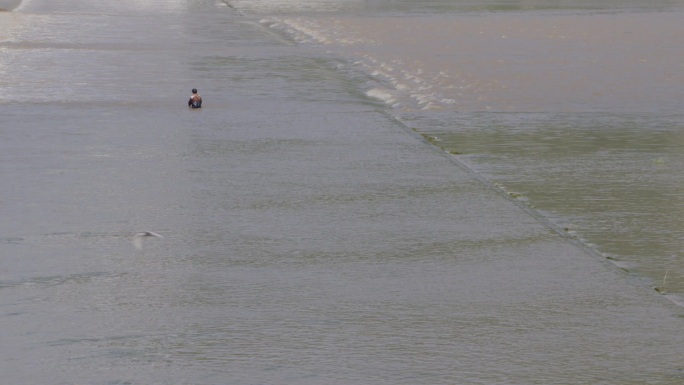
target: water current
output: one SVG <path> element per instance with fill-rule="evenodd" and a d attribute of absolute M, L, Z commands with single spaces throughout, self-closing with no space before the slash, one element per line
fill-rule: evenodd
<path fill-rule="evenodd" d="M 524 1 L 124 0 L 116 2 L 25 0 L 0 4 L 0 115 L 0 371 L 4 383 L 33 384 L 684 384 L 684 273 L 681 236 L 684 73 L 677 49 L 683 42 L 681 1 Z M 185 105 L 193 87 L 205 98 L 202 110 L 189 110 Z M 134 233 L 153 230 L 164 238 L 146 238 L 141 249 L 133 246 Z"/>

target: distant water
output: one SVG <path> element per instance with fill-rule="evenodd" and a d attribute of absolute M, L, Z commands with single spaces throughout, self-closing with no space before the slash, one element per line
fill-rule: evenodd
<path fill-rule="evenodd" d="M 390 105 L 393 114 L 455 156 L 605 255 L 610 261 L 650 279 L 652 286 L 670 293 L 684 294 L 684 234 L 681 217 L 684 212 L 684 156 L 681 150 L 684 139 L 684 76 L 679 52 L 671 48 L 684 44 L 684 31 L 681 27 L 684 5 L 679 1 L 613 1 L 595 2 L 573 1 L 478 1 L 316 2 L 302 2 L 298 10 L 317 3 L 345 8 L 345 13 L 285 14 L 283 3 L 274 7 L 284 15 L 265 17 L 262 22 L 304 44 L 340 55 L 353 68 L 367 73 L 366 93 Z M 241 6 L 264 12 L 274 6 L 269 2 L 236 1 Z"/>
<path fill-rule="evenodd" d="M 682 75 L 680 59 L 682 3 L 678 1 L 617 1 L 133 0 L 116 1 L 24 0 L 13 12 L 0 12 L 0 381 L 15 384 L 504 384 L 680 384 L 684 381 L 682 311 L 657 293 L 684 294 L 681 234 L 682 188 Z M 201 111 L 188 110 L 185 104 L 193 87 L 205 98 Z M 136 249 L 132 236 L 145 230 L 160 234 Z"/>

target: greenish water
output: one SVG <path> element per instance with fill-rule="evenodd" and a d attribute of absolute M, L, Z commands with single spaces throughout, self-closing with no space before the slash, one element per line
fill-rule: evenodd
<path fill-rule="evenodd" d="M 681 115 L 665 116 L 645 114 L 510 114 L 450 114 L 431 120 L 406 116 L 406 120 L 431 136 L 433 144 L 441 147 L 506 190 L 513 196 L 542 213 L 564 230 L 595 248 L 607 258 L 620 266 L 649 279 L 653 286 L 671 293 L 684 293 L 682 242 L 684 205 L 684 156 L 681 150 L 684 139 L 684 120 Z"/>
<path fill-rule="evenodd" d="M 442 1 L 348 2 L 304 1 L 298 5 L 322 3 L 328 12 L 297 17 L 278 15 L 267 19 L 266 25 L 315 50 L 323 50 L 347 61 L 349 67 L 369 76 L 362 85 L 368 96 L 386 103 L 389 112 L 437 145 L 556 224 L 601 253 L 603 257 L 641 278 L 663 293 L 684 295 L 684 250 L 682 217 L 684 201 L 684 157 L 681 150 L 684 139 L 684 117 L 681 113 L 684 84 L 679 53 L 671 48 L 684 44 L 682 1 Z M 331 5 L 341 7 L 332 13 Z"/>

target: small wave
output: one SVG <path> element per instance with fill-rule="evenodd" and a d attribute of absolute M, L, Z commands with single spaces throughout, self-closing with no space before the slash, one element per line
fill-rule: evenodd
<path fill-rule="evenodd" d="M 261 23 L 275 29 L 283 31 L 294 39 L 297 43 L 307 43 L 328 44 L 332 43 L 331 39 L 325 34 L 321 32 L 317 29 L 318 26 L 313 22 L 300 19 L 266 19 L 261 21 Z"/>
<path fill-rule="evenodd" d="M 392 105 L 396 102 L 396 98 L 392 94 L 392 93 L 387 90 L 380 89 L 374 88 L 366 92 L 367 96 L 376 99 L 380 100 L 388 105 Z"/>
<path fill-rule="evenodd" d="M 114 279 L 119 278 L 125 275 L 125 273 L 93 272 L 89 272 L 85 273 L 79 273 L 63 275 L 47 276 L 40 276 L 10 281 L 0 281 L 0 289 L 10 288 L 23 286 L 30 287 L 34 286 L 45 287 L 53 287 L 68 284 L 78 284 L 87 283 L 97 278 L 110 279 Z"/>

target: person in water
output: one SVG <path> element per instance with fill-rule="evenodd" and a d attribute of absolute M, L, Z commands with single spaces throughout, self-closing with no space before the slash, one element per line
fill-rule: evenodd
<path fill-rule="evenodd" d="M 188 102 L 188 106 L 193 109 L 200 108 L 201 108 L 202 102 L 202 98 L 198 93 L 197 89 L 192 89 L 192 94 Z"/>

